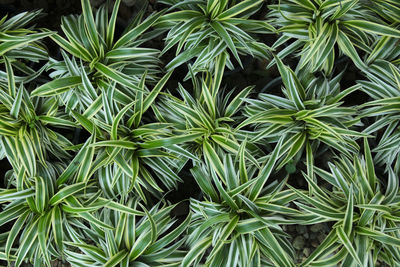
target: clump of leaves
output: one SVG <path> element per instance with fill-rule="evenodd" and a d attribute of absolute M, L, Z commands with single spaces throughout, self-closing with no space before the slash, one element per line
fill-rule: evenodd
<path fill-rule="evenodd" d="M 289 55 L 298 54 L 300 57 L 298 69 L 306 68 L 311 72 L 322 70 L 327 74 L 331 73 L 335 65 L 335 60 L 338 56 L 335 52 L 336 44 L 339 48 L 340 53 L 348 56 L 361 69 L 367 68 L 355 48 L 359 49 L 367 53 L 371 53 L 371 41 L 377 35 L 398 38 L 400 37 L 400 31 L 386 23 L 380 18 L 375 15 L 367 8 L 368 4 L 363 5 L 361 1 L 356 0 L 344 1 L 320 1 L 282 0 L 277 4 L 268 6 L 273 10 L 268 16 L 274 23 L 278 30 L 282 35 L 272 47 L 277 48 L 293 39 L 292 43 L 280 51 L 278 55 L 283 58 Z M 382 1 L 375 1 L 377 4 Z"/>
<path fill-rule="evenodd" d="M 399 264 L 400 258 L 398 248 L 400 241 L 398 228 L 399 224 L 398 216 L 399 212 L 397 207 L 399 202 L 399 186 L 398 177 L 392 169 L 388 170 L 387 183 L 383 185 L 375 172 L 373 160 L 367 140 L 364 138 L 364 157 L 355 156 L 352 160 L 343 156 L 333 163 L 329 164 L 330 172 L 315 167 L 315 172 L 319 178 L 329 183 L 333 188 L 329 190 L 319 186 L 316 181 L 306 175 L 305 176 L 312 194 L 291 188 L 301 198 L 296 204 L 310 216 L 312 223 L 328 221 L 335 222 L 332 230 L 321 244 L 301 266 L 320 265 L 332 265 L 340 262 L 344 266 L 366 266 L 370 264 L 375 265 L 378 260 L 385 262 L 391 266 Z M 334 255 L 330 255 L 333 251 L 337 251 Z"/>
<path fill-rule="evenodd" d="M 369 134 L 377 133 L 381 130 L 384 130 L 378 144 L 374 150 L 377 152 L 376 157 L 376 163 L 391 165 L 398 157 L 400 150 L 398 143 L 400 140 L 400 133 L 398 130 L 400 112 L 399 114 L 397 107 L 400 96 L 400 71 L 398 67 L 386 61 L 378 61 L 371 65 L 369 70 L 366 74 L 369 80 L 370 81 L 358 81 L 364 91 L 373 99 L 363 105 L 364 109 L 362 115 L 364 117 L 372 117 L 376 119 L 363 131 Z"/>
<path fill-rule="evenodd" d="M 282 190 L 287 180 L 269 179 L 274 170 L 274 166 L 278 158 L 282 143 L 280 141 L 269 159 L 259 170 L 255 168 L 248 168 L 247 160 L 245 154 L 245 142 L 241 145 L 238 155 L 234 160 L 230 154 L 223 155 L 223 160 L 213 151 L 214 158 L 205 165 L 201 164 L 194 167 L 191 171 L 203 194 L 203 200 L 191 199 L 191 206 L 193 214 L 193 221 L 189 230 L 188 243 L 191 249 L 184 259 L 181 266 L 188 266 L 194 262 L 196 266 L 203 257 L 206 250 L 211 247 L 211 252 L 205 254 L 206 265 L 215 266 L 224 266 L 228 261 L 230 266 L 246 266 L 250 264 L 254 266 L 294 266 L 293 259 L 293 249 L 280 225 L 288 222 L 284 216 L 299 215 L 298 211 L 287 206 L 297 197 L 289 190 Z"/>
<path fill-rule="evenodd" d="M 141 10 L 121 32 L 117 22 L 120 0 L 92 10 L 89 0 L 81 0 L 82 14 L 63 17 L 61 23 L 62 33 L 37 28 L 31 23 L 42 14 L 38 10 L 0 19 L 0 161 L 8 162 L 11 168 L 0 166 L 0 173 L 5 173 L 0 194 L 0 260 L 17 267 L 25 263 L 35 266 L 51 266 L 60 261 L 75 266 L 200 267 L 295 266 L 294 259 L 302 259 L 300 266 L 373 266 L 383 262 L 391 266 L 400 266 L 399 198 L 399 91 L 400 87 L 399 4 L 393 0 L 338 1 L 304 0 L 273 1 L 269 8 L 260 0 L 163 0 L 151 6 L 157 10 Z M 311 225 L 322 222 L 330 227 L 330 234 L 304 260 L 292 246 L 291 237 L 285 230 L 286 225 Z M 253 79 L 261 72 L 265 79 L 279 75 L 262 89 L 254 85 Z M 243 88 L 224 87 L 236 82 L 237 72 L 248 82 Z M 50 57 L 44 44 L 48 41 L 57 43 L 59 49 Z M 252 64 L 260 69 L 271 58 L 270 66 L 276 64 L 278 73 L 272 69 L 255 71 Z M 162 63 L 173 48 L 177 57 Z M 189 67 L 184 77 L 176 68 L 181 65 Z M 281 61 L 285 58 L 293 66 L 297 66 L 295 72 Z M 243 70 L 245 56 L 250 68 Z M 360 147 L 360 137 L 364 137 L 364 148 Z M 268 20 L 259 19 L 266 11 Z"/>
<path fill-rule="evenodd" d="M 112 229 L 111 227 L 94 216 L 92 212 L 105 207 L 126 213 L 137 215 L 143 215 L 143 213 L 110 200 L 102 198 L 97 190 L 98 186 L 94 181 L 90 181 L 82 175 L 82 168 L 73 172 L 61 165 L 54 166 L 50 165 L 46 167 L 38 166 L 34 175 L 30 175 L 23 167 L 19 168 L 19 172 L 8 175 L 10 188 L 0 190 L 0 203 L 9 203 L 3 208 L 0 225 L 11 221 L 15 221 L 6 238 L 4 249 L 4 259 L 8 261 L 15 261 L 15 266 L 20 266 L 22 262 L 28 260 L 36 266 L 50 266 L 51 260 L 64 258 L 64 242 L 68 241 L 71 237 L 66 230 L 73 225 L 84 225 L 84 221 L 98 227 Z M 75 179 L 66 182 L 64 178 L 76 174 Z M 15 248 L 13 243 L 19 239 L 19 247 Z"/>
<path fill-rule="evenodd" d="M 244 88 L 237 96 L 232 96 L 233 90 L 228 93 L 223 89 L 221 84 L 225 65 L 226 55 L 221 55 L 218 59 L 218 63 L 213 74 L 208 72 L 202 78 L 193 77 L 193 96 L 180 84 L 178 90 L 182 100 L 175 97 L 171 94 L 166 95 L 163 99 L 158 112 L 159 120 L 173 124 L 178 133 L 183 133 L 195 137 L 190 141 L 183 145 L 184 149 L 199 157 L 203 157 L 212 160 L 209 151 L 210 147 L 216 149 L 221 149 L 233 153 L 238 153 L 240 141 L 244 140 L 243 134 L 234 132 L 235 121 L 242 116 L 239 114 L 244 98 L 251 92 L 252 87 Z M 255 153 L 262 153 L 254 146 L 249 148 Z M 254 157 L 246 152 L 249 157 L 252 158 L 254 163 L 258 164 Z"/>
<path fill-rule="evenodd" d="M 75 123 L 71 121 L 68 115 L 59 110 L 56 101 L 49 99 L 41 101 L 37 99 L 33 100 L 29 95 L 22 82 L 18 89 L 14 81 L 12 72 L 9 72 L 10 79 L 8 91 L 7 93 L 0 84 L 0 116 L 1 120 L 0 125 L 0 144 L 4 148 L 7 158 L 17 173 L 22 167 L 31 177 L 35 176 L 37 165 L 46 166 L 53 163 L 52 157 L 62 161 L 71 158 L 66 148 L 72 145 L 71 141 L 66 138 L 58 132 L 50 128 L 49 125 L 60 129 L 64 128 L 76 127 Z"/>
<path fill-rule="evenodd" d="M 354 138 L 362 135 L 357 131 L 349 129 L 357 123 L 355 108 L 341 106 L 343 98 L 358 89 L 357 85 L 341 91 L 338 82 L 341 74 L 330 80 L 321 80 L 305 75 L 299 76 L 283 63 L 280 58 L 275 57 L 284 87 L 282 89 L 283 97 L 271 94 L 263 93 L 259 94 L 259 99 L 247 99 L 248 105 L 245 112 L 247 117 L 237 128 L 239 129 L 248 125 L 256 125 L 251 142 L 276 142 L 286 135 L 281 153 L 286 153 L 286 157 L 281 162 L 278 168 L 282 167 L 294 158 L 296 162 L 300 159 L 302 152 L 306 148 L 308 154 L 319 149 L 320 143 L 347 155 L 357 152 L 359 148 Z M 312 166 L 308 156 L 307 165 Z"/>
<path fill-rule="evenodd" d="M 151 15 L 142 22 L 144 12 L 141 12 L 123 31 L 120 38 L 116 39 L 117 35 L 116 31 L 117 17 L 119 6 L 121 1 L 119 0 L 115 3 L 109 19 L 108 18 L 108 5 L 104 5 L 97 10 L 94 17 L 89 0 L 82 0 L 82 16 L 70 15 L 62 18 L 61 27 L 67 39 L 57 34 L 50 37 L 63 49 L 75 57 L 86 63 L 90 68 L 94 77 L 103 77 L 121 84 L 131 86 L 130 83 L 137 84 L 142 74 L 146 71 L 152 74 L 157 72 L 158 59 L 157 58 L 159 51 L 152 48 L 140 47 L 144 42 L 154 36 L 147 34 L 142 34 L 153 25 L 162 14 L 162 12 Z"/>
<path fill-rule="evenodd" d="M 195 73 L 202 70 L 212 69 L 216 58 L 227 51 L 231 52 L 238 63 L 242 66 L 241 60 L 238 54 L 247 54 L 263 58 L 270 58 L 269 47 L 259 41 L 252 35 L 273 33 L 276 30 L 266 21 L 251 19 L 250 17 L 258 11 L 262 5 L 262 0 L 252 0 L 238 1 L 226 0 L 222 1 L 212 0 L 186 1 L 172 0 L 162 0 L 159 2 L 171 5 L 170 10 L 178 10 L 164 15 L 158 23 L 157 27 L 168 29 L 168 34 L 166 38 L 166 44 L 163 50 L 164 53 L 176 45 L 176 58 L 167 64 L 167 69 L 172 69 L 194 58 L 197 58 L 191 66 Z M 233 68 L 232 62 L 228 59 L 226 63 L 228 67 Z"/>
<path fill-rule="evenodd" d="M 179 249 L 185 240 L 181 235 L 186 229 L 190 222 L 190 215 L 180 224 L 176 226 L 176 220 L 171 219 L 169 215 L 175 205 L 171 205 L 158 203 L 148 211 L 144 209 L 144 215 L 127 213 L 123 210 L 119 211 L 111 210 L 103 210 L 98 215 L 111 227 L 103 230 L 95 226 L 87 227 L 83 225 L 82 229 L 75 229 L 71 226 L 68 230 L 72 235 L 72 241 L 66 243 L 68 248 L 66 251 L 67 258 L 72 266 L 127 266 L 178 266 L 186 252 Z M 125 206 L 135 209 L 141 204 L 137 201 L 130 199 Z"/>
<path fill-rule="evenodd" d="M 30 24 L 36 19 L 42 16 L 40 9 L 39 11 L 25 12 L 20 13 L 11 17 L 5 16 L 0 19 L 0 60 L 5 62 L 8 71 L 11 65 L 18 69 L 20 71 L 30 79 L 37 77 L 37 72 L 28 65 L 27 62 L 37 62 L 40 60 L 46 60 L 48 59 L 46 47 L 39 41 L 42 39 L 53 34 L 53 32 L 48 31 L 42 32 L 35 29 L 34 26 L 27 26 Z M 2 78 L 7 76 L 2 72 Z M 24 77 L 17 77 L 20 81 Z"/>

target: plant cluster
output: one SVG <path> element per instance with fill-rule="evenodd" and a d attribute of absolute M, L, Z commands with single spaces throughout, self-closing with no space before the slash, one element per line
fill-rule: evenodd
<path fill-rule="evenodd" d="M 0 191 L 0 259 L 10 266 L 51 266 L 56 262 L 64 262 L 71 266 L 210 267 L 372 266 L 385 263 L 390 266 L 400 266 L 400 3 L 396 0 L 182 0 L 159 0 L 155 12 L 141 11 L 123 28 L 117 22 L 121 0 L 110 2 L 94 10 L 88 0 L 81 0 L 82 14 L 62 17 L 60 32 L 36 27 L 33 21 L 44 16 L 39 10 L 0 18 L 0 159 L 11 166 L 4 175 Z M 330 232 L 306 259 L 298 258 L 291 237 L 286 230 L 289 225 L 313 226 L 317 224 L 328 224 Z M 232 87 L 228 80 L 250 66 L 248 62 L 257 62 L 274 78 L 262 89 L 249 78 L 246 86 Z M 48 43 L 56 45 L 58 53 L 48 53 Z M 180 197 L 185 191 L 197 191 L 188 197 Z"/>

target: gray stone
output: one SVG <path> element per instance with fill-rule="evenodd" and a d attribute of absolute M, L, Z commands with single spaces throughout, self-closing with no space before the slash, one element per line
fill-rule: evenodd
<path fill-rule="evenodd" d="M 307 230 L 306 226 L 302 225 L 297 225 L 296 228 L 297 233 L 302 234 L 304 234 Z"/>
<path fill-rule="evenodd" d="M 287 226 L 288 228 L 289 233 L 290 232 L 294 232 L 296 229 L 295 225 L 289 225 Z"/>
<path fill-rule="evenodd" d="M 314 238 L 315 240 L 317 236 L 316 233 L 311 232 L 309 238 L 310 239 L 314 240 Z"/>
<path fill-rule="evenodd" d="M 307 232 L 306 231 L 303 235 L 305 239 L 309 239 L 309 233 Z"/>
<path fill-rule="evenodd" d="M 130 7 L 134 5 L 135 5 L 136 1 L 137 0 L 122 0 L 122 1 L 126 6 Z"/>
<path fill-rule="evenodd" d="M 297 236 L 293 241 L 293 247 L 298 250 L 299 250 L 303 249 L 305 242 L 305 240 L 303 236 Z"/>
<path fill-rule="evenodd" d="M 322 231 L 323 227 L 323 224 L 315 224 L 311 226 L 310 229 L 311 231 L 315 233 L 321 231 Z"/>
<path fill-rule="evenodd" d="M 310 252 L 310 248 L 307 248 L 307 247 L 303 249 L 303 253 L 305 257 L 308 257 L 309 256 L 311 251 Z"/>
<path fill-rule="evenodd" d="M 317 248 L 319 244 L 317 240 L 313 240 L 311 243 L 312 247 Z"/>

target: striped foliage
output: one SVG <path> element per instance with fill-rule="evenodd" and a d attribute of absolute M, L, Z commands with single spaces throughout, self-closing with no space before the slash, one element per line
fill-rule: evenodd
<path fill-rule="evenodd" d="M 400 52 L 399 3 L 395 0 L 220 0 L 169 0 L 149 1 L 125 24 L 120 17 L 124 1 L 116 0 L 96 8 L 92 7 L 89 0 L 81 0 L 82 13 L 61 18 L 61 32 L 37 28 L 33 23 L 46 17 L 40 10 L 0 17 L 0 210 L 0 261 L 9 266 L 54 266 L 62 263 L 68 266 L 205 267 L 380 266 L 400 266 L 400 196 L 399 187 Z M 329 232 L 323 239 L 306 241 L 304 250 L 296 241 L 301 234 L 289 229 L 310 229 L 321 224 Z M 49 52 L 47 46 L 57 49 Z"/>

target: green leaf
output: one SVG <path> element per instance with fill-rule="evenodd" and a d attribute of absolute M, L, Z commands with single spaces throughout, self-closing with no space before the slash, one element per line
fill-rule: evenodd
<path fill-rule="evenodd" d="M 27 229 L 24 236 L 20 242 L 21 245 L 18 250 L 15 263 L 15 266 L 18 267 L 20 266 L 28 253 L 35 242 L 38 235 L 37 228 L 38 223 L 39 219 L 36 219 Z"/>
<path fill-rule="evenodd" d="M 161 238 L 152 244 L 147 248 L 146 253 L 150 255 L 155 252 L 160 250 L 166 247 L 170 244 L 176 241 L 179 237 L 187 228 L 190 224 L 191 220 L 191 214 L 189 214 L 186 218 L 181 224 Z"/>
<path fill-rule="evenodd" d="M 125 205 L 118 203 L 114 201 L 109 200 L 105 206 L 109 208 L 123 213 L 127 213 L 127 214 L 143 216 L 144 214 L 144 213 L 131 208 Z M 99 198 L 99 200 L 103 200 L 105 201 L 107 199 Z"/>
<path fill-rule="evenodd" d="M 85 116 L 84 116 L 79 113 L 72 110 L 71 111 L 71 112 L 74 117 L 82 127 L 84 127 L 87 131 L 93 135 L 94 134 L 100 135 L 101 134 L 99 130 L 94 123 Z"/>
<path fill-rule="evenodd" d="M 121 261 L 122 263 L 123 259 L 127 257 L 128 253 L 127 251 L 123 250 L 121 250 L 116 254 L 111 257 L 103 266 L 106 267 L 112 267 L 117 266 Z"/>
<path fill-rule="evenodd" d="M 0 191 L 0 202 L 10 202 L 14 200 L 23 199 L 30 197 L 35 195 L 35 191 L 33 188 L 29 188 L 24 190 L 18 191 L 15 189 L 8 189 Z"/>
<path fill-rule="evenodd" d="M 355 259 L 360 266 L 364 266 L 363 265 L 360 260 L 357 253 L 352 244 L 352 243 L 342 227 L 337 227 L 336 230 L 336 232 L 340 240 L 344 246 L 353 258 L 354 259 Z"/>
<path fill-rule="evenodd" d="M 189 134 L 174 136 L 175 137 L 164 138 L 148 141 L 145 142 L 140 144 L 140 147 L 148 149 L 151 149 L 163 147 L 168 147 L 177 144 L 183 144 L 183 143 L 192 141 L 204 135 L 201 133 L 195 133 L 193 134 Z"/>
<path fill-rule="evenodd" d="M 227 45 L 231 51 L 241 67 L 243 68 L 242 64 L 235 45 L 231 37 L 222 24 L 217 21 L 212 21 L 211 24 L 212 27 L 220 37 Z"/>
<path fill-rule="evenodd" d="M 217 17 L 218 20 L 223 20 L 231 18 L 236 16 L 246 11 L 247 10 L 252 8 L 262 3 L 264 1 L 262 0 L 247 0 L 240 2 L 227 10 L 223 12 L 219 15 Z"/>
<path fill-rule="evenodd" d="M 41 177 L 35 177 L 35 199 L 36 209 L 42 214 L 47 207 L 47 205 L 49 196 L 47 188 L 47 186 L 44 179 Z"/>
<path fill-rule="evenodd" d="M 26 220 L 30 214 L 30 210 L 26 210 L 26 211 L 22 213 L 14 223 L 9 233 L 8 234 L 7 239 L 4 250 L 8 261 L 9 259 L 10 261 L 11 255 L 10 254 L 12 246 L 13 246 L 14 242 L 22 229 L 24 227 Z"/>
<path fill-rule="evenodd" d="M 82 78 L 79 76 L 71 76 L 73 77 L 68 77 L 56 79 L 45 84 L 39 87 L 32 91 L 31 96 L 40 96 L 38 97 L 52 96 L 60 94 L 69 91 L 71 88 L 76 87 L 82 83 Z"/>
<path fill-rule="evenodd" d="M 65 187 L 60 190 L 50 199 L 49 204 L 52 205 L 56 205 L 60 203 L 66 198 L 85 189 L 86 185 L 85 181 L 71 185 L 69 185 Z"/>
<path fill-rule="evenodd" d="M 211 245 L 212 241 L 212 237 L 208 237 L 196 242 L 196 245 L 191 248 L 184 258 L 180 266 L 183 267 L 191 266 L 191 265 L 200 255 L 204 253 L 207 248 Z"/>
<path fill-rule="evenodd" d="M 54 34 L 54 32 L 46 31 L 47 32 L 35 33 L 24 36 L 24 37 L 16 41 L 9 41 L 0 43 L 0 56 L 2 56 L 7 52 L 11 50 L 20 48 L 24 47 L 30 43 L 37 41 L 48 36 L 50 36 Z"/>
<path fill-rule="evenodd" d="M 42 216 L 39 220 L 38 227 L 38 237 L 39 241 L 40 249 L 47 265 L 50 266 L 50 257 L 49 252 L 47 246 L 48 236 L 50 228 L 49 227 L 50 213 L 46 213 L 46 214 Z"/>
<path fill-rule="evenodd" d="M 20 129 L 18 136 L 15 140 L 16 145 L 18 154 L 21 161 L 29 175 L 34 176 L 36 175 L 37 167 L 35 153 L 33 143 L 30 135 L 28 135 L 24 129 Z"/>
<path fill-rule="evenodd" d="M 219 237 L 217 242 L 210 253 L 207 257 L 207 262 L 205 263 L 212 261 L 213 259 L 216 255 L 222 248 L 225 243 L 235 229 L 239 221 L 239 217 L 240 216 L 236 215 L 231 220 L 225 227 Z"/>
<path fill-rule="evenodd" d="M 361 30 L 385 36 L 388 36 L 396 38 L 400 38 L 400 31 L 392 27 L 387 26 L 383 25 L 373 22 L 362 20 L 345 20 L 341 22 L 341 23 L 349 28 L 354 27 Z"/>
<path fill-rule="evenodd" d="M 293 102 L 298 110 L 302 110 L 306 108 L 305 107 L 303 103 L 303 99 L 305 98 L 305 93 L 303 88 L 298 80 L 292 70 L 283 64 L 283 63 L 278 57 L 274 56 L 275 59 L 277 63 L 278 69 L 281 75 L 282 79 L 283 82 L 289 93 L 289 97 Z"/>
<path fill-rule="evenodd" d="M 355 230 L 356 230 L 356 233 L 361 235 L 366 236 L 377 241 L 387 245 L 393 246 L 400 247 L 400 239 L 396 237 L 391 236 L 378 231 L 369 229 L 365 227 L 361 227 L 357 226 Z"/>
<path fill-rule="evenodd" d="M 117 139 L 118 135 L 118 129 L 119 123 L 125 113 L 132 107 L 134 103 L 133 103 L 126 105 L 124 108 L 119 111 L 117 115 L 113 120 L 111 134 L 111 138 L 115 140 Z"/>
<path fill-rule="evenodd" d="M 224 166 L 221 161 L 217 154 L 213 148 L 209 143 L 209 142 L 205 140 L 203 143 L 203 146 L 204 154 L 208 161 L 219 176 L 222 179 L 224 179 L 224 174 L 225 170 Z"/>
<path fill-rule="evenodd" d="M 126 149 L 134 150 L 138 147 L 136 143 L 130 141 L 118 140 L 109 140 L 105 141 L 100 141 L 92 144 L 89 146 L 96 147 L 118 147 Z"/>
<path fill-rule="evenodd" d="M 372 190 L 375 191 L 376 181 L 375 171 L 374 164 L 367 138 L 364 138 L 364 149 L 366 164 L 366 171 L 369 184 Z"/>
<path fill-rule="evenodd" d="M 41 122 L 45 124 L 49 124 L 55 126 L 63 126 L 70 127 L 74 128 L 77 127 L 77 124 L 68 120 L 56 117 L 53 117 L 40 115 L 38 117 Z"/>
<path fill-rule="evenodd" d="M 256 183 L 252 186 L 249 196 L 249 200 L 254 201 L 258 196 L 262 190 L 269 177 L 273 170 L 273 168 L 280 154 L 283 140 L 285 138 L 281 137 L 276 146 L 265 165 L 266 166 L 263 166 L 258 175 L 255 179 L 257 179 Z"/>
<path fill-rule="evenodd" d="M 117 19 L 118 13 L 119 8 L 121 0 L 116 0 L 116 1 L 114 4 L 114 5 L 110 20 L 108 24 L 106 36 L 106 42 L 108 47 L 111 48 L 114 39 L 115 27 Z"/>
<path fill-rule="evenodd" d="M 142 113 L 143 113 L 151 106 L 158 95 L 164 87 L 167 82 L 171 76 L 173 72 L 174 71 L 170 71 L 165 75 L 163 76 L 155 86 L 148 96 L 144 99 L 143 104 L 143 108 Z"/>
<path fill-rule="evenodd" d="M 339 31 L 338 40 L 337 40 L 339 47 L 343 52 L 346 55 L 351 58 L 351 59 L 358 68 L 362 70 L 366 69 L 366 64 L 362 61 L 354 47 L 347 35 L 341 31 Z"/>
<path fill-rule="evenodd" d="M 230 117 L 235 114 L 244 101 L 245 99 L 254 87 L 253 86 L 249 86 L 244 89 L 238 94 L 235 97 L 229 104 L 225 110 L 225 115 L 226 117 Z"/>
<path fill-rule="evenodd" d="M 150 48 L 133 47 L 131 48 L 118 48 L 107 52 L 105 56 L 110 59 L 115 59 L 122 60 L 127 59 L 141 58 L 151 56 L 156 56 L 159 52 L 159 50 Z"/>
<path fill-rule="evenodd" d="M 354 206 L 353 202 L 353 188 L 354 187 L 350 186 L 349 195 L 347 196 L 348 200 L 347 206 L 344 219 L 343 222 L 343 229 L 344 233 L 349 237 L 352 231 L 353 221 Z"/>
<path fill-rule="evenodd" d="M 14 74 L 13 70 L 12 65 L 8 57 L 3 57 L 6 68 L 8 85 L 9 90 L 9 94 L 11 97 L 15 97 L 17 93 L 16 91 L 16 87 Z"/>
<path fill-rule="evenodd" d="M 90 2 L 89 0 L 81 0 L 82 11 L 83 17 L 84 15 L 85 25 L 89 35 L 88 34 L 90 41 L 92 44 L 96 49 L 97 51 L 100 46 L 100 44 L 98 36 L 99 34 L 97 30 L 91 7 Z"/>
<path fill-rule="evenodd" d="M 140 88 L 136 85 L 134 81 L 132 81 L 130 77 L 124 74 L 105 65 L 99 62 L 97 62 L 94 66 L 100 73 L 113 81 L 114 81 L 129 88 L 135 89 L 136 90 L 140 90 Z"/>
<path fill-rule="evenodd" d="M 139 38 L 140 35 L 154 24 L 165 12 L 166 11 L 162 11 L 152 15 L 146 18 L 146 20 L 141 23 L 137 26 L 126 33 L 117 41 L 113 47 L 113 49 L 121 47 L 126 45 L 134 41 Z"/>

